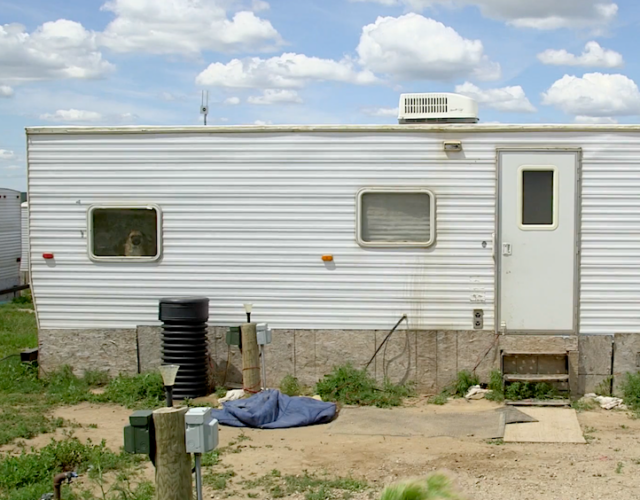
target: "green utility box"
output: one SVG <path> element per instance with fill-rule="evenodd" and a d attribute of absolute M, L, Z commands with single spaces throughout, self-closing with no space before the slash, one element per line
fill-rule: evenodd
<path fill-rule="evenodd" d="M 227 332 L 226 337 L 226 341 L 227 345 L 232 346 L 236 346 L 241 347 L 241 327 L 230 327 Z"/>
<path fill-rule="evenodd" d="M 153 423 L 153 412 L 150 410 L 141 410 L 133 413 L 129 418 L 130 424 L 124 428 L 124 450 L 129 453 L 149 455 L 152 458 L 155 453 L 155 433 Z"/>

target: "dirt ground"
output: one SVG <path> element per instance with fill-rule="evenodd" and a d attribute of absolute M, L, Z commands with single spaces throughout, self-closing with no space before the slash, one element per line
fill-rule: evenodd
<path fill-rule="evenodd" d="M 329 426 L 274 431 L 242 430 L 222 427 L 220 431 L 220 446 L 226 446 L 243 434 L 249 438 L 240 443 L 241 452 L 224 454 L 221 465 L 216 466 L 216 472 L 234 471 L 236 475 L 226 491 L 205 491 L 205 498 L 247 498 L 247 492 L 237 486 L 243 479 L 256 479 L 276 468 L 284 474 L 316 473 L 365 479 L 378 489 L 401 478 L 420 477 L 437 470 L 449 471 L 468 500 L 606 499 L 613 498 L 620 500 L 640 498 L 640 420 L 631 419 L 627 413 L 596 410 L 579 414 L 578 418 L 590 444 L 585 445 L 553 444 L 496 444 L 473 437 L 443 438 L 331 435 Z M 55 416 L 77 423 L 79 427 L 57 431 L 58 438 L 71 431 L 80 439 L 90 438 L 95 442 L 105 439 L 111 448 L 118 449 L 122 444 L 122 430 L 131 411 L 120 407 L 83 404 L 76 406 L 56 409 Z M 444 406 L 426 405 L 425 399 L 412 402 L 413 410 L 423 415 L 463 412 L 473 419 L 473 413 L 498 407 L 487 401 L 453 401 Z M 44 446 L 53 435 L 43 435 L 27 442 L 29 446 Z M 153 480 L 153 467 L 149 463 L 142 475 Z M 90 428 L 89 424 L 98 424 L 98 428 Z"/>

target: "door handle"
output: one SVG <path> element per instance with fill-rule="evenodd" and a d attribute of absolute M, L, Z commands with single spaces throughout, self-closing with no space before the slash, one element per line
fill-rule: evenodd
<path fill-rule="evenodd" d="M 503 256 L 511 256 L 512 254 L 512 245 L 509 243 L 503 243 L 502 246 L 502 250 Z"/>

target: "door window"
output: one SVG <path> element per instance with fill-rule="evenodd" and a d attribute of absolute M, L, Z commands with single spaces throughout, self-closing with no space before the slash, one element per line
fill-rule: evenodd
<path fill-rule="evenodd" d="M 525 166 L 520 168 L 519 177 L 519 225 L 521 230 L 553 230 L 557 228 L 558 220 L 558 182 L 557 169 L 553 166 Z"/>

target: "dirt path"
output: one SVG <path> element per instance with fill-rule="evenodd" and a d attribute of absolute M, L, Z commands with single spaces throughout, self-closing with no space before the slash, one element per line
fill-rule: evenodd
<path fill-rule="evenodd" d="M 620 500 L 640 498 L 640 420 L 632 420 L 626 413 L 597 411 L 579 414 L 579 421 L 589 440 L 589 445 L 510 444 L 498 445 L 472 437 L 458 438 L 436 438 L 330 435 L 328 426 L 276 431 L 241 430 L 222 427 L 220 434 L 220 447 L 235 441 L 234 452 L 224 453 L 221 464 L 215 467 L 216 472 L 232 471 L 236 474 L 224 491 L 206 490 L 206 498 L 248 498 L 241 484 L 242 480 L 260 477 L 277 468 L 282 474 L 301 474 L 305 471 L 332 476 L 351 476 L 364 479 L 379 487 L 402 478 L 421 476 L 435 470 L 448 470 L 453 474 L 457 483 L 470 500 L 509 500 L 568 499 L 591 500 L 609 498 Z M 119 407 L 82 404 L 56 410 L 55 415 L 80 424 L 73 432 L 81 439 L 91 438 L 95 442 L 105 439 L 110 447 L 117 450 L 122 444 L 122 430 L 131 411 Z M 473 418 L 474 412 L 495 408 L 494 404 L 484 401 L 470 402 L 456 401 L 442 407 L 428 406 L 418 400 L 413 409 L 428 418 L 431 413 L 463 412 Z M 28 440 L 27 445 L 41 446 L 48 443 L 52 435 Z M 153 479 L 153 468 L 149 465 L 144 474 L 148 479 Z M 237 441 L 242 434 L 249 439 Z M 89 424 L 98 424 L 98 428 L 90 428 Z M 63 431 L 58 431 L 58 436 L 63 437 Z"/>

